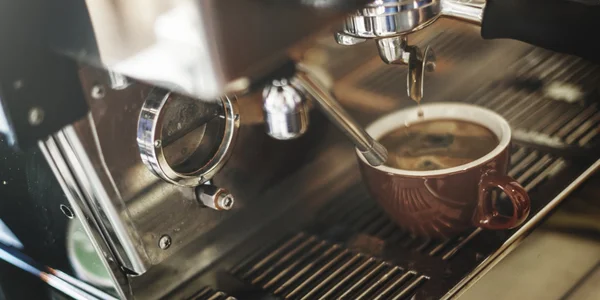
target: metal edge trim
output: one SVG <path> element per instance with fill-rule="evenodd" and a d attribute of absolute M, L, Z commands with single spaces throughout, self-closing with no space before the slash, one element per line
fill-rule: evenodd
<path fill-rule="evenodd" d="M 64 165 L 62 167 L 68 169 L 66 162 L 58 152 L 58 147 L 52 136 L 45 141 L 39 141 L 38 146 L 55 176 L 64 193 L 76 215 L 80 220 L 87 234 L 94 238 L 90 239 L 97 252 L 104 255 L 99 256 L 104 266 L 108 269 L 114 283 L 114 286 L 120 298 L 125 299 L 132 298 L 133 296 L 128 284 L 120 284 L 128 281 L 125 275 L 115 270 L 120 270 L 115 258 L 106 244 L 102 244 L 98 242 L 102 238 L 97 225 L 93 220 L 87 207 L 83 208 L 78 205 L 82 204 L 83 195 L 78 186 L 74 183 L 74 179 L 69 175 L 62 173 L 58 164 Z M 65 175 L 70 177 L 66 179 Z"/>
<path fill-rule="evenodd" d="M 94 215 L 101 223 L 101 227 L 109 242 L 123 266 L 133 272 L 140 274 L 146 272 L 150 265 L 142 255 L 147 256 L 143 247 L 141 252 L 137 249 L 139 245 L 144 245 L 142 240 L 137 233 L 128 231 L 125 227 L 131 227 L 135 228 L 127 211 L 120 214 L 118 212 L 122 205 L 121 197 L 118 193 L 113 197 L 117 200 L 112 201 L 89 157 L 81 142 L 79 135 L 72 126 L 67 126 L 54 136 L 57 143 L 77 181 L 84 197 Z M 112 177 L 108 174 L 109 179 L 113 184 Z M 102 149 L 98 149 L 99 154 Z"/>
<path fill-rule="evenodd" d="M 572 192 L 600 168 L 600 158 L 587 169 L 562 191 L 506 241 L 502 246 L 482 262 L 447 293 L 440 299 L 454 299 L 460 297 L 467 289 L 471 287 L 498 263 L 518 246 L 533 230 L 536 225 L 551 212 Z"/>

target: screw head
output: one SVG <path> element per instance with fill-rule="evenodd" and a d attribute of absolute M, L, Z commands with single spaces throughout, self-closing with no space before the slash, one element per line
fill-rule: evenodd
<path fill-rule="evenodd" d="M 24 81 L 20 79 L 13 82 L 13 87 L 15 90 L 19 90 L 19 89 L 23 88 L 24 84 Z"/>
<path fill-rule="evenodd" d="M 223 210 L 229 210 L 233 207 L 234 201 L 234 200 L 233 196 L 229 195 L 227 195 L 219 199 L 219 208 Z"/>
<path fill-rule="evenodd" d="M 44 118 L 44 112 L 41 108 L 37 107 L 34 107 L 29 110 L 28 117 L 28 121 L 30 125 L 35 126 L 40 125 L 42 122 Z"/>
<path fill-rule="evenodd" d="M 172 241 L 171 242 L 171 237 L 167 235 L 163 235 L 159 240 L 159 247 L 164 250 L 168 249 L 171 245 Z"/>
<path fill-rule="evenodd" d="M 155 140 L 154 143 L 154 147 L 156 148 L 160 148 L 162 144 L 161 140 Z"/>
<path fill-rule="evenodd" d="M 93 86 L 91 90 L 91 97 L 97 100 L 104 98 L 104 97 L 106 93 L 105 89 L 102 85 L 98 84 L 97 84 Z"/>
<path fill-rule="evenodd" d="M 72 219 L 74 218 L 74 214 L 71 209 L 67 206 L 63 204 L 60 204 L 59 208 L 67 218 Z"/>

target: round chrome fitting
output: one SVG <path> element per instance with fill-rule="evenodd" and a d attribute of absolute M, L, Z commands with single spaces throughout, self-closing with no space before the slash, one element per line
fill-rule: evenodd
<path fill-rule="evenodd" d="M 357 38 L 382 38 L 407 34 L 418 30 L 426 26 L 434 21 L 440 16 L 442 9 L 440 0 L 423 0 L 417 1 L 395 0 L 370 0 L 364 7 L 346 18 L 343 30 L 343 34 Z"/>
<path fill-rule="evenodd" d="M 235 99 L 223 98 L 218 101 L 202 101 L 159 89 L 154 89 L 149 94 L 141 110 L 138 122 L 137 141 L 141 159 L 151 172 L 165 181 L 176 185 L 188 187 L 195 187 L 211 179 L 223 166 L 231 154 L 239 128 L 239 113 Z"/>

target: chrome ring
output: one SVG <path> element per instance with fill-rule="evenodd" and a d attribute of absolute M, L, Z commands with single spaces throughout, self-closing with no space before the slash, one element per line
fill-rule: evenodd
<path fill-rule="evenodd" d="M 392 0 L 388 0 L 378 1 L 370 0 L 367 6 L 346 17 L 343 27 L 343 34 L 354 37 L 369 39 L 390 37 L 407 34 L 419 30 L 435 21 L 440 16 L 441 10 L 441 0 L 396 1 Z"/>
<path fill-rule="evenodd" d="M 176 95 L 170 92 L 159 89 L 153 89 L 149 94 L 141 110 L 138 122 L 137 139 L 138 146 L 141 158 L 143 162 L 155 175 L 168 182 L 179 186 L 194 187 L 204 183 L 212 178 L 223 166 L 231 154 L 237 135 L 240 123 L 239 118 L 239 111 L 237 106 L 236 99 L 225 97 L 221 98 L 223 106 L 225 122 L 223 137 L 218 149 L 214 155 L 206 164 L 191 172 L 187 173 L 177 172 L 170 166 L 165 157 L 163 150 L 161 129 L 163 124 L 164 110 L 168 103 L 174 99 Z"/>

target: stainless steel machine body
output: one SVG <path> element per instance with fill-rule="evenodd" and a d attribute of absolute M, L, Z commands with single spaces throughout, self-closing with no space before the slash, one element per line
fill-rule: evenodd
<path fill-rule="evenodd" d="M 98 66 L 147 82 L 199 98 L 207 100 L 216 98 L 228 93 L 246 89 L 251 82 L 264 76 L 286 59 L 290 47 L 324 27 L 342 18 L 351 8 L 356 8 L 361 1 L 349 1 L 341 5 L 331 1 L 278 1 L 262 0 L 258 1 L 236 0 L 216 1 L 182 0 L 154 2 L 140 1 L 86 1 L 90 24 L 84 28 L 90 32 L 78 32 L 93 38 L 93 43 L 82 44 L 78 35 L 62 36 L 51 43 L 55 49 L 79 61 Z M 83 22 L 80 18 L 65 26 L 79 26 L 74 22 Z"/>
<path fill-rule="evenodd" d="M 147 3 L 143 1 L 118 1 L 114 2 L 86 1 L 89 17 L 89 32 L 81 32 L 94 38 L 92 43 L 82 44 L 77 36 L 64 36 L 52 42 L 57 50 L 73 58 L 167 88 L 203 99 L 212 99 L 227 93 L 243 90 L 254 80 L 266 75 L 271 69 L 284 61 L 290 47 L 324 27 L 341 22 L 345 14 L 368 3 L 345 21 L 343 33 L 356 38 L 375 38 L 390 37 L 409 33 L 424 27 L 442 15 L 480 22 L 484 1 L 438 0 L 410 2 L 402 1 L 349 1 L 343 6 L 331 1 L 300 1 L 242 1 L 238 0 L 214 1 L 179 0 L 159 3 Z M 74 26 L 79 24 L 64 24 Z"/>

